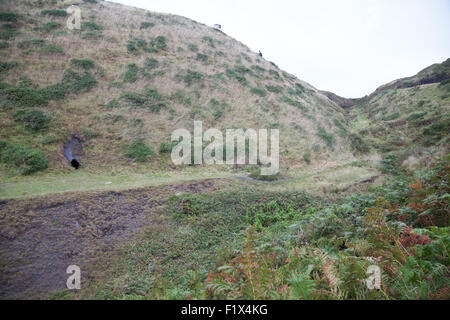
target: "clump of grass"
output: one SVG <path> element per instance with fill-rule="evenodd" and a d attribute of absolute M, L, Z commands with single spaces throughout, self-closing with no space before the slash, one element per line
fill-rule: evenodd
<path fill-rule="evenodd" d="M 159 36 L 157 37 L 151 41 L 152 48 L 157 51 L 163 51 L 167 50 L 167 46 L 166 39 L 164 36 Z"/>
<path fill-rule="evenodd" d="M 414 113 L 410 115 L 405 119 L 410 121 L 414 120 L 423 119 L 423 118 L 427 113 L 428 112 L 423 112 L 421 113 Z"/>
<path fill-rule="evenodd" d="M 81 28 L 81 30 L 85 31 L 86 30 L 95 31 L 99 31 L 103 30 L 103 27 L 95 22 L 89 21 L 87 22 L 82 23 Z"/>
<path fill-rule="evenodd" d="M 19 14 L 11 12 L 0 12 L 0 21 L 13 22 L 17 22 L 20 16 Z"/>
<path fill-rule="evenodd" d="M 106 106 L 106 107 L 111 109 L 112 108 L 116 108 L 120 106 L 118 105 L 120 105 L 118 100 L 117 99 L 113 99 L 107 103 Z"/>
<path fill-rule="evenodd" d="M 13 117 L 15 121 L 20 123 L 27 129 L 35 132 L 43 130 L 47 128 L 49 123 L 51 119 L 44 112 L 37 110 L 20 110 L 14 113 Z"/>
<path fill-rule="evenodd" d="M 45 15 L 55 17 L 64 17 L 68 16 L 68 14 L 65 10 L 55 9 L 49 9 L 47 10 L 43 10 L 41 11 L 41 15 Z"/>
<path fill-rule="evenodd" d="M 202 41 L 207 43 L 211 48 L 215 48 L 214 39 L 208 36 L 204 36 L 202 39 Z"/>
<path fill-rule="evenodd" d="M 71 62 L 72 66 L 84 69 L 86 70 L 91 69 L 95 67 L 95 63 L 93 60 L 89 59 L 72 59 Z"/>
<path fill-rule="evenodd" d="M 289 105 L 294 106 L 300 109 L 305 112 L 307 111 L 307 109 L 300 101 L 294 100 L 290 98 L 287 96 L 282 96 L 279 100 Z"/>
<path fill-rule="evenodd" d="M 133 83 L 137 81 L 137 75 L 139 70 L 138 66 L 134 63 L 131 63 L 127 65 L 127 69 L 123 76 L 124 76 L 124 81 L 126 82 Z"/>
<path fill-rule="evenodd" d="M 86 31 L 88 32 L 84 32 L 81 37 L 86 40 L 97 40 L 102 38 L 102 33 L 97 31 Z"/>
<path fill-rule="evenodd" d="M 170 98 L 177 101 L 182 104 L 186 105 L 190 105 L 192 104 L 192 100 L 190 97 L 186 96 L 184 92 L 182 91 L 176 91 L 176 92 L 172 94 Z"/>
<path fill-rule="evenodd" d="M 401 116 L 400 115 L 397 111 L 396 113 L 394 113 L 390 115 L 383 118 L 384 121 L 389 121 L 397 119 Z"/>
<path fill-rule="evenodd" d="M 206 54 L 198 53 L 197 52 L 196 59 L 197 61 L 206 62 L 208 61 L 208 56 Z"/>
<path fill-rule="evenodd" d="M 303 156 L 304 161 L 308 164 L 312 163 L 311 162 L 311 155 L 308 151 L 308 153 L 305 153 Z"/>
<path fill-rule="evenodd" d="M 269 70 L 269 74 L 273 76 L 275 79 L 280 80 L 281 78 L 280 74 L 276 71 L 274 70 Z"/>
<path fill-rule="evenodd" d="M 8 100 L 13 106 L 30 107 L 47 105 L 50 100 L 60 100 L 66 97 L 70 93 L 77 93 L 90 90 L 95 86 L 97 82 L 90 73 L 86 72 L 81 75 L 70 69 L 64 71 L 62 82 L 40 89 L 36 89 L 33 84 L 29 81 L 22 82 L 17 85 L 3 84 L 0 87 L 0 91 L 6 96 Z"/>
<path fill-rule="evenodd" d="M 20 33 L 19 30 L 14 27 L 10 27 L 10 25 L 4 25 L 1 27 L 0 34 L 0 39 L 3 40 L 11 40 L 13 39 Z"/>
<path fill-rule="evenodd" d="M 138 162 L 146 162 L 148 159 L 148 157 L 154 155 L 154 152 L 151 146 L 147 146 L 142 140 L 138 140 L 133 143 L 128 145 L 128 144 L 124 146 L 124 155 L 129 158 L 136 160 Z"/>
<path fill-rule="evenodd" d="M 275 181 L 279 179 L 280 178 L 280 174 L 279 172 L 275 174 L 271 175 L 261 175 L 260 170 L 260 168 L 255 168 L 250 172 L 249 177 L 255 179 L 262 181 Z"/>
<path fill-rule="evenodd" d="M 45 44 L 45 40 L 43 39 L 32 39 L 28 40 L 25 40 L 21 41 L 17 44 L 18 48 L 23 49 L 36 48 L 40 48 L 44 46 Z"/>
<path fill-rule="evenodd" d="M 7 42 L 0 42 L 0 49 L 5 49 L 9 48 L 9 43 Z"/>
<path fill-rule="evenodd" d="M 151 89 L 147 88 L 141 93 L 127 92 L 122 95 L 121 98 L 132 105 L 138 107 L 146 108 L 154 112 L 158 112 L 162 109 L 167 107 L 167 103 L 162 95 L 160 95 L 156 89 Z"/>
<path fill-rule="evenodd" d="M 283 87 L 275 85 L 267 85 L 266 88 L 269 92 L 276 93 L 282 93 L 283 91 Z"/>
<path fill-rule="evenodd" d="M 41 150 L 35 149 L 28 146 L 24 146 L 10 141 L 0 140 L 0 162 L 13 165 L 21 169 L 22 174 L 29 174 L 46 169 L 48 166 L 48 160 L 42 152 Z"/>
<path fill-rule="evenodd" d="M 334 136 L 330 133 L 327 132 L 323 127 L 319 125 L 317 133 L 317 136 L 321 138 L 326 144 L 329 148 L 333 148 L 335 140 Z"/>
<path fill-rule="evenodd" d="M 150 70 L 155 69 L 159 66 L 159 61 L 154 58 L 146 58 L 144 64 L 145 68 L 150 69 Z"/>
<path fill-rule="evenodd" d="M 63 48 L 57 45 L 47 45 L 49 46 L 45 46 L 40 49 L 44 52 L 49 53 L 56 53 L 60 54 L 64 53 L 64 52 Z"/>
<path fill-rule="evenodd" d="M 261 88 L 255 87 L 256 88 L 252 88 L 251 91 L 252 93 L 261 97 L 265 97 L 266 96 L 266 92 L 265 90 Z"/>
<path fill-rule="evenodd" d="M 184 81 L 188 86 L 190 86 L 195 83 L 199 83 L 203 81 L 204 77 L 203 74 L 199 73 L 199 72 L 188 69 L 185 74 L 178 74 L 176 77 L 176 79 Z"/>
<path fill-rule="evenodd" d="M 267 70 L 257 65 L 252 65 L 251 68 L 252 69 L 259 73 L 263 73 Z"/>
<path fill-rule="evenodd" d="M 160 144 L 159 151 L 161 153 L 171 153 L 173 148 L 177 143 L 178 142 L 163 142 Z"/>
<path fill-rule="evenodd" d="M 237 80 L 240 84 L 244 86 L 248 86 L 249 84 L 248 80 L 246 79 L 245 74 L 250 70 L 242 66 L 238 66 L 238 65 L 232 69 L 228 67 L 227 67 L 226 71 L 226 75 L 231 79 Z"/>
<path fill-rule="evenodd" d="M 150 22 L 141 22 L 140 27 L 141 31 L 143 29 L 147 29 L 151 28 L 155 26 L 155 24 Z"/>
<path fill-rule="evenodd" d="M 196 52 L 199 50 L 197 45 L 192 43 L 187 45 L 189 46 L 188 47 L 191 51 Z"/>
<path fill-rule="evenodd" d="M 61 23 L 52 21 L 53 22 L 48 22 L 43 25 L 40 27 L 36 28 L 37 30 L 45 33 L 49 33 L 62 27 Z"/>
<path fill-rule="evenodd" d="M 359 135 L 355 133 L 353 133 L 349 135 L 349 138 L 351 146 L 354 150 L 360 153 L 366 153 L 370 151 L 370 148 L 368 143 Z"/>
<path fill-rule="evenodd" d="M 19 64 L 19 63 L 15 61 L 12 61 L 8 62 L 0 62 L 0 73 L 5 72 L 17 67 Z"/>

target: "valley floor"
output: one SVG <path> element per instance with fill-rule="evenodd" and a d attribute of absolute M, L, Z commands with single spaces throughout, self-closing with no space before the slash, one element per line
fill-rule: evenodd
<path fill-rule="evenodd" d="M 175 174 L 94 177 L 80 171 L 64 176 L 34 176 L 32 182 L 19 179 L 2 184 L 0 207 L 1 220 L 0 229 L 0 298 L 53 299 L 206 299 L 215 298 L 236 299 L 387 299 L 436 298 L 447 296 L 448 280 L 448 228 L 418 229 L 418 236 L 376 214 L 394 206 L 400 209 L 408 204 L 411 176 L 396 176 L 366 160 L 303 171 L 288 171 L 280 181 L 265 182 L 244 178 L 246 172 L 234 170 L 208 174 L 201 168 L 188 168 Z M 382 290 L 369 291 L 364 284 L 366 267 L 375 262 L 386 271 Z M 66 267 L 77 264 L 82 270 L 82 290 L 73 292 L 66 289 Z M 406 238 L 415 245 L 419 244 L 431 252 L 412 261 L 416 255 Z M 377 227 L 390 234 L 380 247 Z M 449 210 L 444 207 L 444 219 Z"/>

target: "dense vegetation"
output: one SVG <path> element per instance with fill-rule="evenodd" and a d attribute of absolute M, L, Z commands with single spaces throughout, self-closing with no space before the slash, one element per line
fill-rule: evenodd
<path fill-rule="evenodd" d="M 392 161 L 385 162 L 386 170 L 393 172 L 392 178 L 383 186 L 373 188 L 367 192 L 342 197 L 337 202 L 298 192 L 264 192 L 247 189 L 234 192 L 218 192 L 211 196 L 186 194 L 172 197 L 167 207 L 174 229 L 162 230 L 156 234 L 148 234 L 139 240 L 139 246 L 128 247 L 126 257 L 115 273 L 115 279 L 125 279 L 127 287 L 116 287 L 113 280 L 96 291 L 96 297 L 109 298 L 139 298 L 144 296 L 154 298 L 275 299 L 449 299 L 449 255 L 450 235 L 448 214 L 450 157 L 440 159 L 431 169 L 414 174 L 403 167 L 392 166 Z M 381 289 L 371 291 L 366 284 L 368 267 L 376 264 L 381 270 Z M 144 261 L 153 261 L 149 267 L 143 265 Z"/>

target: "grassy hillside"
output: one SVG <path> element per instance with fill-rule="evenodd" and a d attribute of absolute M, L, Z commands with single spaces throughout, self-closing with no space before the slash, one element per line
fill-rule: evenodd
<path fill-rule="evenodd" d="M 0 4 L 1 50 L 1 117 L 0 140 L 15 144 L 5 149 L 18 148 L 21 154 L 37 151 L 41 157 L 24 165 L 22 155 L 3 156 L 2 171 L 8 175 L 44 170 L 48 172 L 65 172 L 72 169 L 64 159 L 61 151 L 64 144 L 74 135 L 84 140 L 83 169 L 89 172 L 101 172 L 115 170 L 170 170 L 171 163 L 166 152 L 171 132 L 178 128 L 192 129 L 194 119 L 202 120 L 205 128 L 280 128 L 281 165 L 299 165 L 318 164 L 330 159 L 351 159 L 354 151 L 351 146 L 345 118 L 342 110 L 314 88 L 262 58 L 241 43 L 210 27 L 180 16 L 161 14 L 101 1 L 70 1 L 80 6 L 82 18 L 81 30 L 69 30 L 66 26 L 65 8 L 69 5 L 48 1 L 40 1 L 31 6 L 29 1 L 4 1 Z M 46 162 L 36 168 L 34 162 Z"/>
<path fill-rule="evenodd" d="M 440 64 L 436 64 L 429 67 L 420 72 L 415 76 L 394 81 L 389 84 L 382 86 L 369 96 L 361 99 L 349 111 L 349 121 L 353 130 L 365 138 L 371 148 L 382 154 L 390 154 L 396 156 L 400 162 L 406 161 L 411 165 L 420 165 L 420 159 L 424 160 L 422 165 L 431 159 L 448 152 L 449 148 L 450 110 L 450 59 Z"/>

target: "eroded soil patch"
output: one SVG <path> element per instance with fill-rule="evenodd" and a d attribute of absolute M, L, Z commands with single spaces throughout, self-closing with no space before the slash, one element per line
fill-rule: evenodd
<path fill-rule="evenodd" d="M 93 192 L 80 194 L 74 193 L 41 197 L 27 200 L 15 200 L 1 201 L 0 207 L 0 299 L 26 299 L 47 298 L 53 292 L 58 292 L 66 289 L 66 268 L 74 263 L 82 269 L 82 286 L 100 277 L 101 270 L 105 270 L 111 262 L 108 256 L 111 251 L 123 245 L 147 225 L 161 223 L 155 212 L 163 205 L 171 194 L 187 193 L 211 192 L 225 187 L 230 181 L 223 179 L 209 179 L 201 181 L 167 186 L 150 187 L 120 192 Z M 101 269 L 93 267 L 103 265 Z"/>

